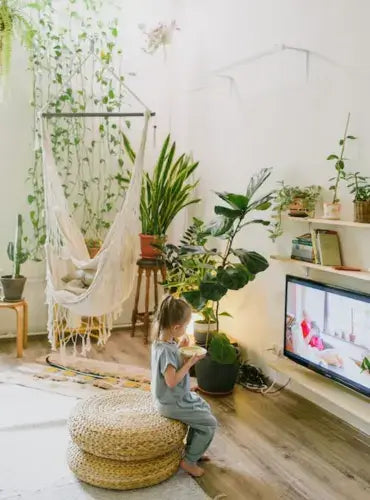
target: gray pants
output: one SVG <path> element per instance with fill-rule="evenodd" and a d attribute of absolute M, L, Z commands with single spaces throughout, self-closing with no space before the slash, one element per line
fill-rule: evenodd
<path fill-rule="evenodd" d="M 185 453 L 185 460 L 190 463 L 196 463 L 208 448 L 214 436 L 217 424 L 216 419 L 211 412 L 210 406 L 203 399 L 199 397 L 199 401 L 194 405 L 183 402 L 175 405 L 161 405 L 160 412 L 165 417 L 181 421 L 189 426 L 189 431 L 187 437 L 187 441 Z"/>

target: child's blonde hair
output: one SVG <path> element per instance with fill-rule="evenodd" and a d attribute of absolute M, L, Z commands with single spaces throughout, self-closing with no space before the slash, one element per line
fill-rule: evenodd
<path fill-rule="evenodd" d="M 155 338 L 158 339 L 162 330 L 169 329 L 176 325 L 180 325 L 184 324 L 191 314 L 191 308 L 187 302 L 181 298 L 177 299 L 171 295 L 166 295 L 163 299 L 157 312 L 156 317 L 155 329 L 154 330 L 155 334 Z"/>

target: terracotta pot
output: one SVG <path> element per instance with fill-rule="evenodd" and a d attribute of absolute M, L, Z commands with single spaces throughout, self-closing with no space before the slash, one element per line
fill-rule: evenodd
<path fill-rule="evenodd" d="M 366 201 L 355 201 L 354 204 L 354 210 L 355 222 L 366 223 L 370 223 L 370 200 Z"/>
<path fill-rule="evenodd" d="M 92 259 L 97 255 L 100 250 L 101 247 L 88 247 L 88 250 L 90 258 Z"/>
<path fill-rule="evenodd" d="M 154 235 L 140 234 L 141 254 L 142 259 L 156 259 L 161 255 L 161 251 L 157 248 L 151 245 L 156 244 L 163 243 L 167 237 L 161 237 Z"/>
<path fill-rule="evenodd" d="M 324 202 L 323 206 L 324 210 L 324 213 L 323 218 L 333 220 L 338 220 L 340 219 L 341 211 L 341 204 L 339 203 L 330 203 Z"/>
<path fill-rule="evenodd" d="M 302 198 L 295 198 L 291 204 L 289 206 L 289 216 L 296 217 L 308 217 L 313 214 L 310 211 L 305 208 L 304 199 Z"/>

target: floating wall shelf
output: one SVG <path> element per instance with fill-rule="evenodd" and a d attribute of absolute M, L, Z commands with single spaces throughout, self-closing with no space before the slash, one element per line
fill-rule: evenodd
<path fill-rule="evenodd" d="M 370 229 L 370 223 L 361 223 L 352 221 L 342 220 L 334 220 L 319 218 L 294 217 L 288 215 L 284 217 L 284 218 L 290 221 L 297 222 L 301 222 L 299 223 L 305 222 L 314 224 L 329 225 L 336 226 L 349 227 L 363 229 Z"/>
<path fill-rule="evenodd" d="M 287 263 L 294 264 L 306 268 L 307 272 L 311 269 L 326 272 L 348 277 L 350 278 L 354 278 L 366 281 L 370 281 L 370 272 L 364 271 L 351 271 L 337 270 L 330 266 L 325 266 L 318 264 L 302 261 L 283 256 L 277 255 L 271 255 L 272 259 L 280 261 Z"/>

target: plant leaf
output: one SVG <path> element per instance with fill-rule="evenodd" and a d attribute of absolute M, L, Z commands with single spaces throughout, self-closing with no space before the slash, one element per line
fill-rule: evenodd
<path fill-rule="evenodd" d="M 243 212 L 240 210 L 234 210 L 226 207 L 220 206 L 215 206 L 214 210 L 217 216 L 218 215 L 222 215 L 233 220 L 243 215 Z"/>
<path fill-rule="evenodd" d="M 199 289 L 202 296 L 207 300 L 211 300 L 216 302 L 220 300 L 227 292 L 227 288 L 220 283 L 215 279 L 209 277 L 200 283 Z"/>
<path fill-rule="evenodd" d="M 249 279 L 249 275 L 245 267 L 241 264 L 236 265 L 227 267 L 218 271 L 217 276 L 218 282 L 228 289 L 237 290 L 242 288 L 248 283 Z"/>
<path fill-rule="evenodd" d="M 224 193 L 218 192 L 216 192 L 217 196 L 219 196 L 222 200 L 226 202 L 234 209 L 243 211 L 247 208 L 249 200 L 246 196 L 238 194 L 223 192 Z"/>
<path fill-rule="evenodd" d="M 244 249 L 237 249 L 233 250 L 233 254 L 237 256 L 250 273 L 255 275 L 257 273 L 265 271 L 269 266 L 268 261 L 260 254 L 254 251 L 248 251 Z"/>

